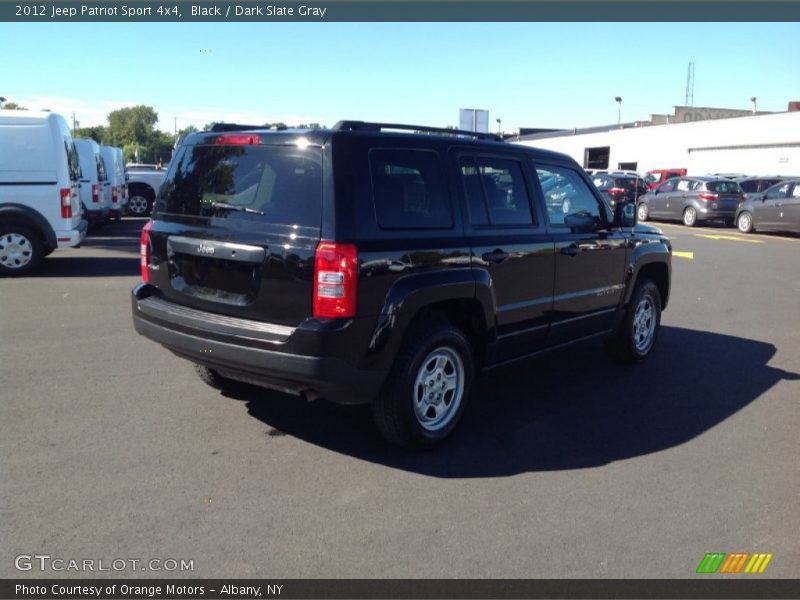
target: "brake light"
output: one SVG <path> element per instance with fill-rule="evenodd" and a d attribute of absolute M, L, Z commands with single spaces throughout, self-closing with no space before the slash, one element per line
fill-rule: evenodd
<path fill-rule="evenodd" d="M 714 193 L 707 193 L 703 192 L 705 193 L 700 193 L 698 196 L 699 199 L 705 201 L 714 201 L 718 200 L 719 196 L 718 194 Z"/>
<path fill-rule="evenodd" d="M 112 186 L 112 203 L 114 204 L 118 204 L 118 187 L 116 186 Z"/>
<path fill-rule="evenodd" d="M 246 145 L 261 144 L 261 137 L 257 135 L 227 134 L 216 137 L 213 143 L 219 145 Z"/>
<path fill-rule="evenodd" d="M 613 196 L 617 196 L 624 195 L 625 191 L 624 189 L 617 187 L 613 187 L 608 190 L 608 193 Z"/>
<path fill-rule="evenodd" d="M 140 266 L 142 282 L 149 283 L 149 272 L 148 267 L 150 260 L 150 254 L 149 233 L 152 225 L 152 221 L 148 221 L 142 229 L 140 240 Z"/>
<path fill-rule="evenodd" d="M 92 202 L 94 203 L 98 203 L 99 201 L 99 188 L 98 184 L 92 184 Z"/>
<path fill-rule="evenodd" d="M 347 318 L 356 316 L 356 298 L 358 271 L 358 253 L 355 245 L 321 241 L 316 248 L 315 258 L 313 302 L 313 315 L 317 318 Z"/>
<path fill-rule="evenodd" d="M 71 188 L 60 188 L 61 212 L 61 217 L 66 219 L 67 218 L 72 218 Z"/>

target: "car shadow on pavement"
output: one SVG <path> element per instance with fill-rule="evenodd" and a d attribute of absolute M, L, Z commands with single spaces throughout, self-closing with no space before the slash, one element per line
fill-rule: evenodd
<path fill-rule="evenodd" d="M 69 278 L 92 277 L 135 276 L 140 273 L 140 258 L 132 256 L 107 257 L 89 256 L 58 256 L 54 255 L 45 259 L 38 268 L 24 277 L 29 278 Z"/>
<path fill-rule="evenodd" d="M 800 375 L 767 366 L 776 349 L 771 344 L 731 336 L 663 326 L 656 351 L 643 365 L 618 365 L 602 357 L 600 344 L 578 346 L 487 374 L 480 379 L 465 416 L 451 439 L 431 451 L 408 452 L 384 442 L 373 426 L 368 406 L 342 407 L 322 401 L 311 403 L 283 394 L 249 387 L 238 399 L 245 400 L 251 415 L 269 425 L 268 435 L 288 434 L 327 449 L 394 468 L 445 478 L 461 478 L 507 476 L 530 471 L 566 470 L 593 467 L 667 449 L 690 441 L 742 409 L 782 380 L 800 380 Z"/>

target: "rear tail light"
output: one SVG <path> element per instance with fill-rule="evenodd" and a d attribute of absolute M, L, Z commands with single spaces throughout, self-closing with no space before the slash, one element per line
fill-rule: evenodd
<path fill-rule="evenodd" d="M 99 203 L 99 188 L 98 184 L 92 184 L 92 202 L 95 203 Z"/>
<path fill-rule="evenodd" d="M 61 214 L 61 218 L 72 218 L 72 197 L 71 188 L 60 188 Z"/>
<path fill-rule="evenodd" d="M 246 145 L 261 144 L 261 137 L 257 135 L 229 134 L 223 134 L 214 139 L 214 144 L 221 145 Z"/>
<path fill-rule="evenodd" d="M 705 193 L 700 193 L 698 196 L 699 199 L 705 201 L 715 201 L 719 199 L 719 195 L 715 193 L 707 193 L 703 192 Z"/>
<path fill-rule="evenodd" d="M 150 260 L 150 252 L 149 233 L 152 225 L 152 221 L 148 221 L 142 229 L 140 240 L 140 265 L 142 282 L 149 283 L 149 274 L 148 267 Z"/>
<path fill-rule="evenodd" d="M 358 271 L 358 253 L 355 245 L 323 241 L 317 245 L 315 256 L 313 303 L 313 315 L 317 318 L 347 318 L 356 316 L 356 298 Z"/>
<path fill-rule="evenodd" d="M 118 187 L 116 186 L 112 186 L 112 204 L 118 204 Z"/>
<path fill-rule="evenodd" d="M 613 196 L 619 196 L 624 195 L 625 191 L 623 188 L 615 187 L 608 189 L 608 193 Z"/>

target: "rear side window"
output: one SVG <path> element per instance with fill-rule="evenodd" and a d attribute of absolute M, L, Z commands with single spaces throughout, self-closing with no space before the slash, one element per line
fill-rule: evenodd
<path fill-rule="evenodd" d="M 374 207 L 377 223 L 381 229 L 450 229 L 453 224 L 451 205 L 444 186 L 441 164 L 437 153 L 427 150 L 391 149 L 372 149 L 369 154 Z"/>
<path fill-rule="evenodd" d="M 161 194 L 159 211 L 182 215 L 209 216 L 221 214 L 214 204 L 225 204 L 262 212 L 263 216 L 251 213 L 245 218 L 262 219 L 271 223 L 320 227 L 321 220 L 322 173 L 320 148 L 306 148 L 224 144 L 216 145 L 184 146 L 171 167 Z M 244 213 L 226 212 L 232 218 Z"/>
<path fill-rule="evenodd" d="M 533 225 L 532 212 L 522 170 L 522 164 L 515 160 L 491 157 L 465 156 L 460 158 L 460 170 L 470 216 L 470 222 L 474 225 Z"/>
<path fill-rule="evenodd" d="M 70 180 L 75 182 L 79 180 L 81 173 L 79 160 L 77 151 L 71 138 L 64 138 L 65 148 L 68 161 L 68 167 L 70 178 Z"/>
<path fill-rule="evenodd" d="M 619 178 L 614 181 L 614 186 L 628 191 L 633 191 L 636 187 L 636 180 L 629 178 Z"/>
<path fill-rule="evenodd" d="M 98 181 L 103 182 L 107 180 L 107 178 L 104 161 L 100 155 L 96 153 L 95 157 L 97 166 Z"/>
<path fill-rule="evenodd" d="M 707 189 L 713 192 L 726 194 L 741 193 L 741 190 L 738 183 L 730 181 L 718 181 L 707 183 Z"/>

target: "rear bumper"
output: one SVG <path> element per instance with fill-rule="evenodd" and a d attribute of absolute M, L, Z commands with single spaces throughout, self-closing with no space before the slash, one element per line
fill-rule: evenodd
<path fill-rule="evenodd" d="M 729 209 L 723 208 L 715 208 L 698 204 L 696 206 L 698 218 L 702 220 L 733 220 L 737 211 L 737 207 L 735 206 Z"/>
<path fill-rule="evenodd" d="M 60 248 L 76 247 L 82 242 L 86 235 L 88 227 L 88 220 L 82 220 L 75 229 L 67 230 L 57 230 L 56 233 L 57 247 Z"/>
<path fill-rule="evenodd" d="M 101 208 L 97 209 L 88 209 L 84 210 L 84 215 L 87 219 L 92 220 L 98 220 L 108 218 L 110 211 L 106 208 Z"/>
<path fill-rule="evenodd" d="M 168 303 L 151 301 L 146 285 L 140 285 L 132 291 L 132 307 L 134 327 L 138 333 L 162 345 L 180 357 L 216 370 L 223 376 L 313 399 L 319 396 L 340 404 L 360 404 L 370 402 L 378 393 L 386 376 L 385 372 L 364 370 L 354 366 L 339 357 L 296 354 L 284 351 L 287 338 L 281 336 L 281 332 L 264 331 L 263 323 L 260 331 L 244 328 L 240 320 L 228 320 L 206 313 L 210 318 L 203 318 L 198 311 L 167 308 Z"/>

